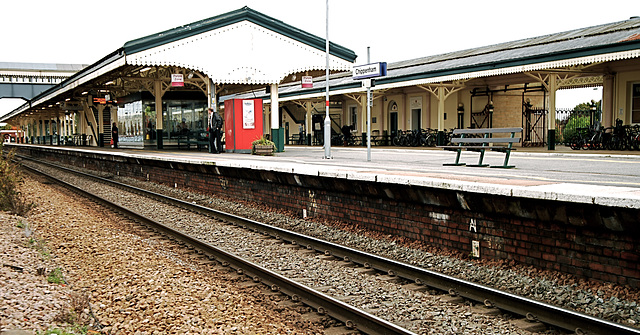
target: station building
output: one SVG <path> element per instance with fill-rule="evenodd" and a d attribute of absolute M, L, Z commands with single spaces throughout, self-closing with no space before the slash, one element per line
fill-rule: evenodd
<path fill-rule="evenodd" d="M 178 144 L 185 131 L 202 135 L 206 128 L 208 106 L 222 111 L 226 99 L 260 99 L 264 102 L 262 114 L 265 134 L 271 135 L 281 151 L 286 140 L 294 138 L 301 144 L 321 144 L 325 109 L 325 69 L 329 63 L 330 113 L 333 132 L 338 134 L 342 125 L 350 125 L 356 134 L 364 133 L 367 123 L 365 89 L 360 81 L 353 80 L 351 72 L 357 54 L 347 48 L 331 43 L 329 61 L 325 54 L 325 40 L 245 7 L 238 10 L 127 42 L 119 49 L 44 92 L 0 119 L 24 130 L 24 142 L 60 144 L 68 143 L 101 146 L 109 143 L 111 122 L 117 122 L 122 147 L 164 147 Z M 555 96 L 559 89 L 599 86 L 603 88 L 602 109 L 596 117 L 605 126 L 612 126 L 617 118 L 626 124 L 640 124 L 640 18 L 634 17 L 623 21 L 537 37 L 388 64 L 387 76 L 375 78 L 371 119 L 372 135 L 385 144 L 401 130 L 430 128 L 442 131 L 453 128 L 523 127 L 523 145 L 546 145 L 552 150 L 563 119 L 556 115 Z M 302 87 L 301 77 L 313 77 L 313 87 Z"/>

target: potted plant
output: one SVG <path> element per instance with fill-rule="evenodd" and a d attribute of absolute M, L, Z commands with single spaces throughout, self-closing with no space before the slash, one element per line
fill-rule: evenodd
<path fill-rule="evenodd" d="M 262 137 L 252 142 L 252 148 L 251 153 L 255 155 L 273 155 L 275 151 L 275 143 L 271 141 L 263 136 Z"/>

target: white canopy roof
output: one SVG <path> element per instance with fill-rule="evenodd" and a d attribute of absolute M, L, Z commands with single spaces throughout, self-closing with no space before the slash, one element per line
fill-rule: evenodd
<path fill-rule="evenodd" d="M 177 66 L 204 72 L 214 83 L 227 84 L 277 84 L 289 74 L 314 70 L 324 70 L 326 66 L 326 57 L 323 40 L 245 7 L 237 11 L 129 42 L 125 45 L 126 63 L 130 65 L 149 66 Z M 329 65 L 330 70 L 350 71 L 356 54 L 349 50 L 332 44 Z"/>

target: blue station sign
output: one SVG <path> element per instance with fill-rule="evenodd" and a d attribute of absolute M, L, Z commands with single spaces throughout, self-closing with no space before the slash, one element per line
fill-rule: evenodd
<path fill-rule="evenodd" d="M 377 62 L 379 63 L 374 63 L 363 65 L 353 67 L 352 79 L 357 80 L 365 79 L 369 78 L 373 78 L 387 75 L 387 62 Z"/>

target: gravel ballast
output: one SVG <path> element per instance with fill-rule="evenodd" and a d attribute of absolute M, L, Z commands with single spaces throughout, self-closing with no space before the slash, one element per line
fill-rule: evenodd
<path fill-rule="evenodd" d="M 0 213 L 1 253 L 0 281 L 7 284 L 0 287 L 0 331 L 15 329 L 34 331 L 69 327 L 61 319 L 80 305 L 80 313 L 75 320 L 91 323 L 93 329 L 112 334 L 321 334 L 323 326 L 303 320 L 302 315 L 291 309 L 278 308 L 276 298 L 257 287 L 247 287 L 226 269 L 190 256 L 184 249 L 164 240 L 134 230 L 129 222 L 81 199 L 27 178 L 23 191 L 26 197 L 37 204 L 28 217 L 23 218 Z M 45 276 L 38 275 L 38 269 L 60 268 L 67 284 L 49 284 Z M 30 245 L 29 240 L 38 241 L 30 244 L 46 246 L 46 250 Z"/>
<path fill-rule="evenodd" d="M 409 263 L 485 284 L 509 291 L 633 326 L 637 324 L 640 310 L 636 303 L 638 295 L 636 290 L 610 284 L 581 280 L 562 274 L 504 262 L 488 262 L 481 260 L 471 260 L 456 254 L 422 245 L 379 235 L 335 222 L 330 223 L 296 218 L 289 213 L 280 213 L 264 208 L 258 204 L 240 203 L 145 182 L 125 180 L 131 184 L 216 208 L 303 233 L 326 239 Z M 331 274 L 332 262 L 316 263 L 313 255 L 307 262 L 310 266 L 295 268 L 287 265 L 287 257 L 266 251 L 257 254 L 237 241 L 239 253 L 248 258 L 254 257 L 285 273 L 296 277 L 310 286 L 332 286 L 327 293 L 381 316 L 398 322 L 417 332 L 427 334 L 455 334 L 461 332 L 472 334 L 528 334 L 499 319 L 477 315 L 470 306 L 450 304 L 443 309 L 433 297 L 419 292 L 405 291 L 396 287 L 382 288 L 388 284 L 366 276 L 345 283 L 335 280 L 339 276 Z M 182 251 L 169 249 L 156 239 L 133 234 L 139 238 L 136 244 L 159 248 L 154 252 L 188 269 L 178 273 L 165 273 L 153 268 L 158 274 L 173 276 L 179 283 L 178 277 L 189 276 L 196 264 L 187 257 L 185 261 L 180 259 Z M 190 233 L 219 240 L 228 239 L 230 235 L 211 235 L 207 226 L 202 223 L 190 223 L 185 218 L 190 214 L 166 214 Z M 152 299 L 139 300 L 136 292 L 123 292 L 118 296 L 111 294 L 105 301 L 119 302 L 124 301 L 129 302 L 129 307 L 136 308 L 157 303 Z M 118 266 L 109 262 L 109 255 L 120 250 L 99 248 L 94 244 L 88 251 L 112 267 Z M 123 308 L 115 309 L 103 303 L 94 309 L 95 315 L 108 310 L 115 316 L 123 312 Z M 114 277 L 126 286 L 139 285 L 137 278 L 123 277 Z M 124 254 L 117 259 L 136 264 L 136 258 Z M 61 250 L 67 250 L 77 242 L 73 240 L 61 243 Z M 368 298 L 365 292 L 379 289 L 376 299 Z M 161 206 L 150 205 L 151 212 L 161 210 Z M 326 276 L 308 274 L 312 269 Z M 124 224 L 124 231 L 131 233 L 130 226 Z M 119 231 L 112 239 L 118 239 L 123 232 Z M 148 296 L 152 296 L 153 288 L 149 292 L 141 291 Z M 125 199 L 135 207 L 134 200 Z M 430 308 L 419 304 L 434 304 Z M 105 324 L 108 330 L 114 324 Z M 134 272 L 135 277 L 143 275 Z M 397 302 L 404 300 L 402 305 Z"/>

